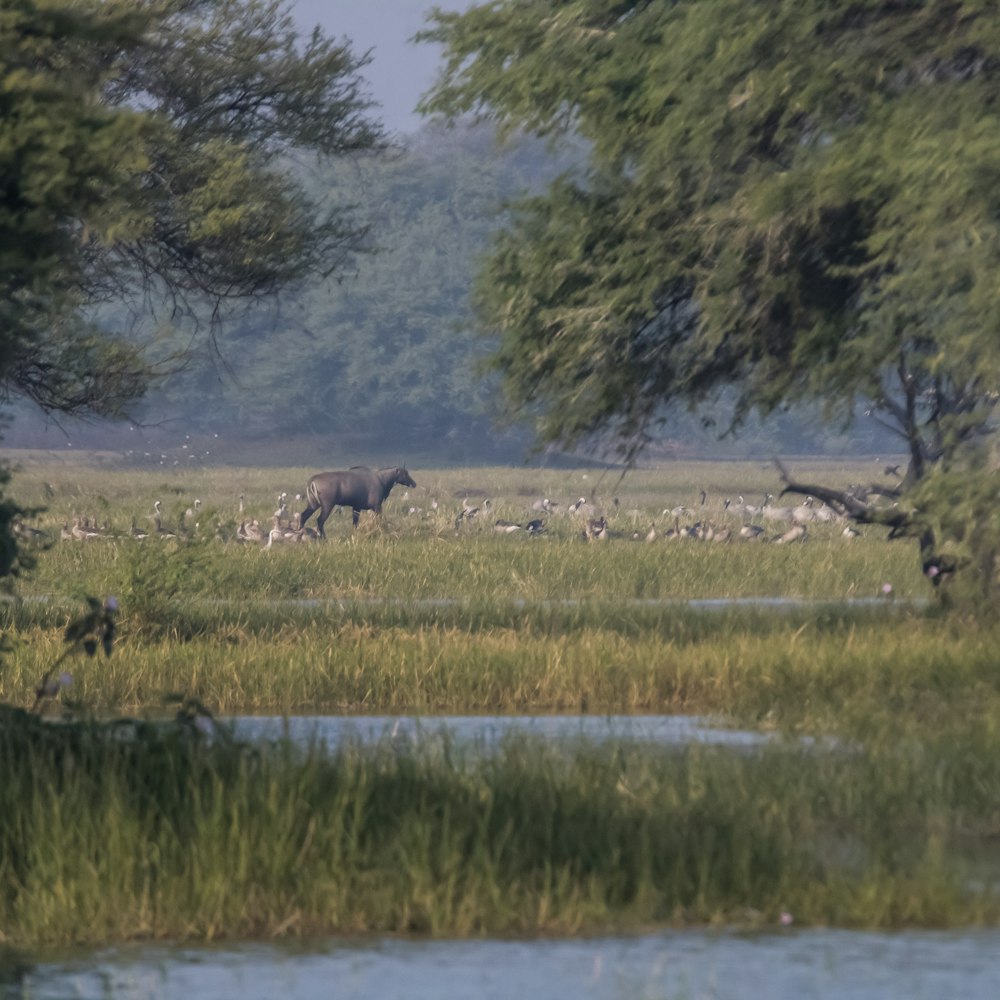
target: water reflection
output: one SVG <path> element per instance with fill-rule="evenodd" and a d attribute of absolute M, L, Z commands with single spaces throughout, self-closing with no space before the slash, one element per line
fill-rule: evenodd
<path fill-rule="evenodd" d="M 225 949 L 125 948 L 68 961 L 37 965 L 4 991 L 4 999 L 60 1000 L 85 997 L 95 1000 L 205 1000 L 238 996 L 242 1000 L 272 1000 L 278 996 L 306 1000 L 494 1000 L 516 997 L 520 1000 L 754 1000 L 890 1000 L 995 999 L 1000 978 L 1000 931 L 980 931 L 968 933 L 811 931 L 747 935 L 685 931 L 631 938 L 606 938 L 581 940 L 424 942 L 394 940 L 287 948 L 257 945 Z"/>
<path fill-rule="evenodd" d="M 238 738 L 255 741 L 288 738 L 297 743 L 320 742 L 332 749 L 345 742 L 373 743 L 383 739 L 414 742 L 446 736 L 454 742 L 491 748 L 510 735 L 523 734 L 557 743 L 620 741 L 645 742 L 668 746 L 708 743 L 740 748 L 760 746 L 773 738 L 766 733 L 722 728 L 705 717 L 662 715 L 638 716 L 633 715 L 429 716 L 405 716 L 294 716 L 286 718 L 273 716 L 236 717 L 226 720 Z"/>

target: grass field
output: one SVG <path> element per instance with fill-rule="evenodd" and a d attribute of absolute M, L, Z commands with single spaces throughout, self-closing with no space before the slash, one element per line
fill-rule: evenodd
<path fill-rule="evenodd" d="M 840 630 L 858 651 L 887 645 L 886 627 L 903 639 L 913 633 L 904 608 L 930 596 L 911 546 L 887 542 L 874 531 L 848 542 L 837 523 L 811 523 L 806 543 L 768 544 L 737 539 L 742 523 L 760 523 L 771 538 L 788 525 L 727 511 L 723 501 L 780 492 L 774 471 L 760 464 L 686 463 L 620 476 L 600 472 L 492 469 L 415 472 L 418 489 L 392 493 L 380 524 L 370 517 L 355 531 L 347 514 L 332 518 L 326 542 L 268 547 L 235 542 L 237 519 L 268 521 L 281 493 L 304 488 L 307 470 L 212 469 L 180 473 L 99 467 L 65 461 L 24 461 L 15 483 L 22 502 L 47 506 L 34 520 L 51 541 L 38 549 L 36 568 L 16 586 L 23 601 L 6 612 L 15 644 L 7 659 L 0 695 L 17 704 L 30 704 L 36 679 L 59 650 L 63 627 L 84 594 L 115 595 L 122 610 L 118 657 L 76 665 L 74 695 L 98 711 L 154 710 L 168 691 L 186 690 L 217 711 L 556 711 L 736 711 L 743 702 L 723 681 L 800 648 L 814 660 Z M 671 602 L 694 599 L 778 598 L 818 601 L 877 600 L 885 606 L 844 616 L 734 608 L 699 617 Z M 647 538 L 651 524 L 689 526 L 698 522 L 731 532 L 727 543 Z M 612 536 L 604 543 L 582 541 L 582 518 L 567 510 L 578 493 L 607 515 Z M 532 503 L 546 496 L 557 503 L 541 535 L 495 533 L 497 517 L 522 524 L 539 515 Z M 857 482 L 869 468 L 833 465 L 795 470 L 804 478 Z M 162 524 L 180 537 L 137 540 L 129 534 L 132 521 L 150 530 L 153 500 L 161 500 Z M 80 517 L 97 526 L 91 541 L 58 541 L 60 527 Z M 475 520 L 454 523 L 465 502 L 485 508 Z"/>
<path fill-rule="evenodd" d="M 869 926 L 996 924 L 995 845 L 1000 825 L 1000 628 L 937 610 L 911 544 L 888 542 L 872 530 L 848 542 L 837 523 L 811 523 L 805 543 L 738 541 L 734 529 L 762 519 L 730 509 L 780 491 L 774 471 L 758 463 L 681 463 L 633 473 L 499 469 L 411 471 L 419 488 L 393 492 L 381 523 L 331 517 L 327 542 L 266 547 L 234 540 L 240 519 L 268 521 L 282 492 L 302 492 L 309 470 L 200 469 L 181 472 L 27 456 L 13 482 L 13 495 L 48 509 L 30 520 L 49 535 L 5 610 L 0 722 L 0 930 L 17 943 L 382 931 L 460 934 L 555 932 L 693 922 L 767 924 L 791 910 L 797 922 Z M 191 697 L 215 713 L 278 712 L 396 713 L 611 712 L 695 713 L 789 737 L 753 754 L 703 748 L 664 752 L 627 745 L 553 747 L 512 741 L 488 759 L 453 746 L 247 747 L 160 724 L 173 695 Z M 59 697 L 70 719 L 53 726 L 30 712 L 38 681 L 64 651 L 63 631 L 88 594 L 118 598 L 120 628 L 111 657 L 77 655 L 64 663 L 74 682 Z M 880 478 L 881 468 L 870 463 L 796 465 L 798 478 L 841 485 Z M 582 495 L 609 519 L 610 539 L 586 543 L 579 518 L 564 511 Z M 664 538 L 671 525 L 700 522 L 732 535 L 727 542 Z M 154 499 L 177 538 L 132 538 L 131 522 L 148 529 Z M 545 534 L 495 533 L 496 517 L 520 523 L 545 516 Z M 97 526 L 91 541 L 59 541 L 59 529 L 77 517 Z M 796 598 L 800 604 L 742 603 L 705 610 L 686 601 Z M 124 731 L 91 720 L 121 715 L 136 719 Z M 830 736 L 834 750 L 800 742 L 802 737 Z M 561 506 L 541 515 L 532 503 L 545 496 Z M 490 506 L 455 527 L 459 510 Z"/>

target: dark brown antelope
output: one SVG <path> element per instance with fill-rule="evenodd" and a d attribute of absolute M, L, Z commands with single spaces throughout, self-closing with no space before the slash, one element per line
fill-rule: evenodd
<path fill-rule="evenodd" d="M 352 509 L 353 523 L 357 527 L 361 510 L 371 510 L 380 515 L 384 502 L 394 485 L 399 484 L 408 487 L 417 486 L 404 466 L 375 470 L 364 467 L 357 467 L 349 470 L 324 472 L 314 475 L 309 481 L 306 492 L 307 508 L 301 513 L 299 524 L 303 527 L 311 515 L 318 510 L 317 529 L 320 536 L 325 537 L 323 527 L 334 506 L 347 506 Z"/>

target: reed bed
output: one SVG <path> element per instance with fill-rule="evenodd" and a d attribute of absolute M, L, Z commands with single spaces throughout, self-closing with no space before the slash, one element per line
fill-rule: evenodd
<path fill-rule="evenodd" d="M 9 718 L 0 729 L 0 926 L 12 946 L 163 937 L 177 939 L 379 932 L 432 934 L 557 933 L 689 923 L 777 924 L 787 913 L 797 922 L 876 927 L 995 922 L 999 912 L 989 877 L 952 843 L 988 843 L 1000 784 L 1000 744 L 986 740 L 977 787 L 970 790 L 948 761 L 934 768 L 908 750 L 820 752 L 790 744 L 743 755 L 702 748 L 663 754 L 632 746 L 554 748 L 532 741 L 509 741 L 493 754 L 463 750 L 445 741 L 420 746 L 346 747 L 335 753 L 277 743 L 250 748 L 177 730 L 133 727 L 126 732 L 77 724 L 58 733 L 30 718 Z"/>
<path fill-rule="evenodd" d="M 765 725 L 817 732 L 839 732 L 868 705 L 873 716 L 894 712 L 931 718 L 950 711 L 961 717 L 997 710 L 996 629 L 966 627 L 900 610 L 767 613 L 756 609 L 699 614 L 686 609 L 640 608 L 631 614 L 583 606 L 573 609 L 538 607 L 480 609 L 479 619 L 464 608 L 441 609 L 439 620 L 393 620 L 399 609 L 348 608 L 335 617 L 319 613 L 263 630 L 221 620 L 186 639 L 123 634 L 113 657 L 78 658 L 72 666 L 72 698 L 100 713 L 161 711 L 168 693 L 189 693 L 217 713 L 397 713 L 622 712 L 711 714 L 752 726 Z M 0 698 L 29 707 L 39 678 L 62 650 L 61 631 L 22 627 L 0 678 Z"/>
<path fill-rule="evenodd" d="M 643 543 L 624 539 L 601 544 L 585 544 L 574 538 L 499 537 L 490 533 L 458 537 L 453 533 L 443 538 L 390 538 L 383 536 L 272 548 L 208 542 L 192 544 L 137 542 L 123 539 L 61 544 L 39 556 L 36 572 L 18 588 L 21 594 L 65 595 L 83 589 L 139 598 L 145 593 L 221 599 L 343 599 L 360 598 L 488 600 L 629 599 L 783 597 L 835 600 L 878 596 L 887 582 L 897 598 L 928 598 L 930 594 L 912 546 L 876 541 L 862 545 L 821 538 L 804 545 L 720 544 L 689 542 Z"/>

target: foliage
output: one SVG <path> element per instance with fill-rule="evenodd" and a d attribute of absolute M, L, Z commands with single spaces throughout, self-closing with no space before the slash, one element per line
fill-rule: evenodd
<path fill-rule="evenodd" d="M 86 274 L 85 247 L 112 240 L 132 226 L 133 202 L 141 193 L 131 180 L 148 167 L 142 117 L 131 110 L 104 108 L 98 99 L 105 72 L 95 61 L 76 58 L 82 52 L 107 48 L 136 49 L 147 21 L 134 10 L 106 10 L 100 18 L 76 5 L 41 5 L 29 0 L 15 0 L 0 10 L 0 54 L 4 73 L 0 81 L 0 176 L 5 194 L 0 217 L 0 382 L 8 392 L 22 392 L 43 403 L 54 397 L 67 399 L 67 409 L 74 409 L 74 393 L 49 382 L 54 376 L 64 382 L 92 379 L 103 366 L 104 354 L 94 346 L 88 358 L 75 357 L 76 379 L 65 364 L 78 350 L 82 332 L 67 328 L 68 317 L 80 303 L 80 289 Z M 100 392 L 85 393 L 104 412 L 113 412 L 120 398 L 104 378 Z M 138 359 L 126 348 L 109 344 L 108 350 L 130 353 L 133 367 Z"/>
<path fill-rule="evenodd" d="M 69 622 L 64 631 L 64 651 L 45 672 L 36 688 L 33 711 L 38 711 L 47 699 L 56 697 L 62 688 L 72 683 L 72 675 L 66 673 L 53 677 L 60 666 L 70 657 L 82 651 L 92 659 L 99 648 L 103 650 L 105 657 L 110 657 L 114 643 L 117 627 L 116 620 L 117 602 L 115 598 L 110 597 L 103 601 L 88 595 L 85 599 L 88 610 L 81 616 Z"/>
<path fill-rule="evenodd" d="M 736 417 L 818 395 L 832 411 L 847 415 L 859 395 L 905 440 L 913 483 L 937 466 L 953 467 L 994 428 L 1000 358 L 996 343 L 1000 151 L 993 104 L 1000 35 L 992 4 L 869 0 L 835 10 L 826 2 L 714 0 L 685 4 L 553 0 L 536 5 L 510 0 L 455 13 L 436 12 L 423 38 L 447 46 L 447 68 L 423 108 L 453 117 L 469 111 L 548 136 L 570 132 L 591 144 L 588 169 L 553 183 L 545 195 L 525 200 L 483 270 L 477 296 L 482 318 L 503 338 L 494 359 L 513 408 L 533 408 L 543 440 L 576 441 L 597 430 L 613 430 L 633 453 L 670 400 L 705 401 L 727 388 L 737 391 Z M 986 466 L 984 493 L 995 493 L 996 473 Z M 924 545 L 927 560 L 946 539 L 933 536 Z"/>
<path fill-rule="evenodd" d="M 316 203 L 289 167 L 290 161 L 348 155 L 380 146 L 379 128 L 368 119 L 359 72 L 366 60 L 316 32 L 303 43 L 296 37 L 285 0 L 159 0 L 40 4 L 30 0 L 6 4 L 0 23 L 4 67 L 0 171 L 10 194 L 0 218 L 6 346 L 0 358 L 0 379 L 10 393 L 23 393 L 49 411 L 114 414 L 140 395 L 156 370 L 128 338 L 129 316 L 93 312 L 106 301 L 219 320 L 227 306 L 263 298 L 302 281 L 343 270 L 366 244 L 365 229 L 343 205 Z"/>

